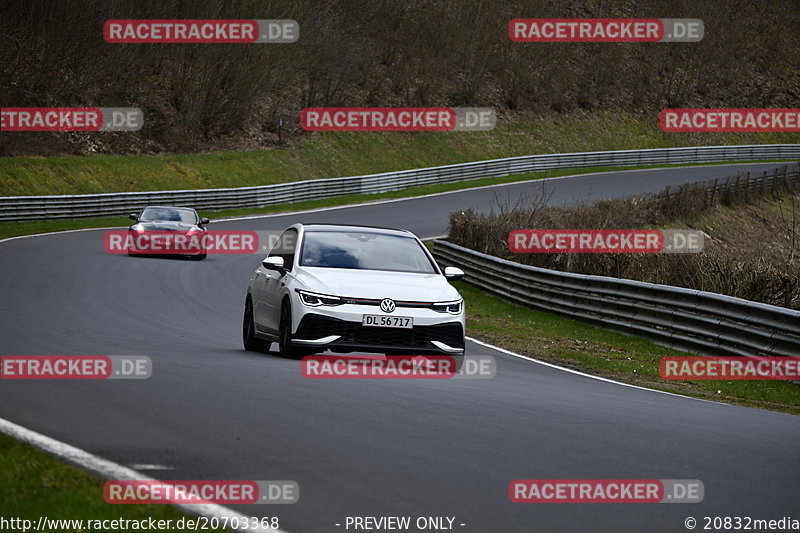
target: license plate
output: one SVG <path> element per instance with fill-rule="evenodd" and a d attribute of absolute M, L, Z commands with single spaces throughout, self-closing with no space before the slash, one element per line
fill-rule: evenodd
<path fill-rule="evenodd" d="M 381 327 L 409 329 L 413 328 L 413 318 L 411 317 L 376 315 L 362 315 L 362 325 L 365 326 Z"/>

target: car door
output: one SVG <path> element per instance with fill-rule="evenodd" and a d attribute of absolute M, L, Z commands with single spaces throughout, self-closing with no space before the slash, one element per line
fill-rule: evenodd
<path fill-rule="evenodd" d="M 254 303 L 254 312 L 259 330 L 274 334 L 277 334 L 280 318 L 280 308 L 285 287 L 289 274 L 282 274 L 278 271 L 265 268 L 265 266 L 258 267 L 262 274 L 256 274 L 255 287 L 258 303 Z M 290 272 L 293 268 L 298 232 L 295 228 L 288 228 L 280 237 L 271 250 L 268 257 L 274 257 L 278 256 L 284 258 L 284 268 Z"/>
<path fill-rule="evenodd" d="M 268 269 L 261 264 L 256 270 L 251 285 L 254 324 L 257 332 L 275 333 L 268 330 L 265 326 L 266 315 L 265 310 L 265 302 L 267 287 L 270 280 L 277 273 Z"/>

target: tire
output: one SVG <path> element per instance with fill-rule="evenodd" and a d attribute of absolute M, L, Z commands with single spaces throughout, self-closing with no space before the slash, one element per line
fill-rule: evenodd
<path fill-rule="evenodd" d="M 259 352 L 266 352 L 270 344 L 263 340 L 259 339 L 255 336 L 255 328 L 253 314 L 252 301 L 250 297 L 248 296 L 245 303 L 242 332 L 243 344 L 244 349 L 248 351 Z"/>
<path fill-rule="evenodd" d="M 452 357 L 455 363 L 455 374 L 458 375 L 458 374 L 461 370 L 463 366 L 465 358 L 465 355 L 454 355 L 450 357 Z"/>
<path fill-rule="evenodd" d="M 192 260 L 196 261 L 200 261 L 204 260 L 207 256 L 207 254 L 203 253 L 204 254 L 199 254 L 192 256 L 191 257 Z"/>
<path fill-rule="evenodd" d="M 279 327 L 279 337 L 278 342 L 280 356 L 291 359 L 298 359 L 306 355 L 315 353 L 306 349 L 298 348 L 291 345 L 292 336 L 291 331 L 291 310 L 289 302 L 285 300 L 281 307 Z"/>

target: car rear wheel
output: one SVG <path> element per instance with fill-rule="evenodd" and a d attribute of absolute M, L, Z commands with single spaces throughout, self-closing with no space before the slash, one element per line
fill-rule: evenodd
<path fill-rule="evenodd" d="M 248 351 L 266 352 L 270 345 L 265 341 L 257 338 L 255 335 L 255 326 L 254 322 L 252 301 L 249 295 L 245 303 L 242 332 L 244 349 Z"/>

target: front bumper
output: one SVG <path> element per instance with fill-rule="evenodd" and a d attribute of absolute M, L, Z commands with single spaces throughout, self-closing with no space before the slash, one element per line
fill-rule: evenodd
<path fill-rule="evenodd" d="M 462 324 L 456 317 L 451 321 L 434 324 L 420 325 L 415 324 L 412 329 L 390 328 L 363 326 L 360 322 L 356 322 L 309 312 L 303 316 L 293 336 L 293 344 L 309 347 L 317 347 L 321 350 L 376 352 L 390 354 L 402 354 L 425 355 L 431 354 L 448 355 L 464 355 L 464 329 Z"/>
<path fill-rule="evenodd" d="M 205 250 L 202 244 L 185 244 L 192 237 L 182 233 L 178 233 L 149 231 L 141 232 L 129 231 L 127 252 L 129 255 L 158 256 L 195 256 L 204 254 Z"/>

